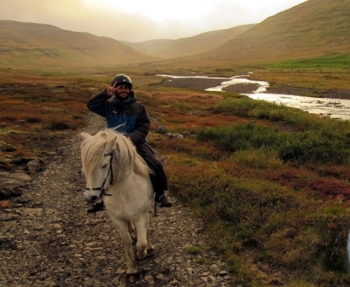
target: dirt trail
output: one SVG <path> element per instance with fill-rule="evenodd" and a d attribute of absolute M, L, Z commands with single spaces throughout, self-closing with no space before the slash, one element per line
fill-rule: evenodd
<path fill-rule="evenodd" d="M 206 239 L 200 222 L 192 216 L 189 208 L 177 201 L 170 209 L 158 209 L 158 217 L 152 217 L 151 226 L 151 235 L 156 248 L 154 257 L 138 263 L 138 267 L 141 272 L 140 276 L 131 283 L 126 282 L 125 277 L 126 262 L 119 235 L 104 211 L 93 216 L 86 213 L 87 206 L 83 201 L 84 178 L 81 173 L 80 156 L 80 138 L 79 134 L 61 143 L 51 161 L 47 165 L 44 171 L 37 174 L 20 200 L 14 200 L 10 208 L 0 210 L 0 287 L 57 286 L 67 287 L 84 286 L 98 287 L 113 286 L 235 286 L 219 256 L 205 247 Z M 105 126 L 101 118 L 95 115 L 90 115 L 88 127 L 84 131 L 94 134 Z M 203 247 L 199 254 L 189 254 L 188 249 L 192 244 Z"/>

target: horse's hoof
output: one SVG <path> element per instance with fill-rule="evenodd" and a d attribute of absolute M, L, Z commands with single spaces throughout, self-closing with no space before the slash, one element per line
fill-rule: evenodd
<path fill-rule="evenodd" d="M 126 282 L 129 283 L 134 283 L 137 279 L 139 277 L 138 273 L 134 273 L 136 274 L 126 274 Z"/>
<path fill-rule="evenodd" d="M 128 274 L 127 272 L 125 280 L 128 283 L 135 283 L 135 281 L 139 280 L 141 276 L 144 276 L 150 271 L 146 269 L 141 269 L 134 273 L 130 273 Z"/>
<path fill-rule="evenodd" d="M 155 256 L 155 250 L 153 249 L 148 249 L 147 252 L 147 258 L 150 258 Z"/>
<path fill-rule="evenodd" d="M 145 251 L 141 253 L 141 252 L 136 251 L 136 257 L 138 261 L 142 261 L 146 259 L 147 257 L 147 252 L 145 249 Z"/>
<path fill-rule="evenodd" d="M 135 255 L 137 256 L 135 256 L 138 261 L 142 261 L 155 256 L 155 250 L 153 249 L 148 249 L 145 256 L 138 256 L 138 253 L 137 250 Z"/>

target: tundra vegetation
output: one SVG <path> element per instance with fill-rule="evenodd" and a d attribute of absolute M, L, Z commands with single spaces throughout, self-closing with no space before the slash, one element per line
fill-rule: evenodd
<path fill-rule="evenodd" d="M 172 87 L 164 87 L 160 85 L 162 79 L 155 73 L 190 73 L 191 71 L 166 69 L 158 71 L 138 67 L 126 66 L 122 70 L 133 78 L 136 95 L 145 104 L 152 119 L 152 127 L 149 137 L 151 145 L 166 158 L 166 168 L 169 175 L 171 191 L 182 203 L 190 206 L 197 217 L 203 221 L 210 247 L 221 254 L 237 284 L 244 286 L 268 286 L 282 282 L 288 287 L 301 286 L 350 286 L 350 277 L 348 273 L 347 241 L 350 224 L 350 121 L 338 120 L 307 113 L 300 110 L 266 102 L 253 100 L 234 92 L 210 92 Z M 5 69 L 0 71 L 0 125 L 0 169 L 13 170 L 34 159 L 48 161 L 51 153 L 63 138 L 77 134 L 85 126 L 88 113 L 86 102 L 90 96 L 108 85 L 114 73 L 107 70 L 99 71 L 100 77 L 87 73 L 51 73 Z M 310 62 L 298 63 L 298 68 L 283 63 L 262 67 L 243 67 L 235 69 L 205 70 L 196 72 L 215 75 L 228 76 L 251 71 L 254 78 L 280 84 L 305 88 L 313 95 L 337 88 L 349 90 L 349 71 L 341 68 L 329 70 L 325 67 L 306 67 Z M 185 135 L 184 139 L 169 138 L 155 131 L 159 125 L 165 126 L 170 133 L 181 133 Z M 198 246 L 187 251 L 193 253 L 200 253 L 203 246 Z M 204 258 L 197 263 L 206 265 L 208 261 Z M 1 207 L 9 204 L 2 200 Z"/>
<path fill-rule="evenodd" d="M 185 88 L 161 86 L 162 79 L 155 74 L 199 74 L 230 77 L 249 73 L 252 79 L 268 81 L 273 91 L 297 93 L 303 96 L 350 98 L 349 15 L 350 0 L 310 0 L 269 18 L 252 27 L 242 27 L 214 33 L 205 33 L 189 39 L 167 42 L 158 42 L 153 53 L 147 56 L 134 50 L 144 53 L 150 43 L 132 44 L 129 50 L 117 41 L 84 33 L 72 33 L 48 26 L 0 20 L 0 35 L 1 65 L 0 74 L 0 170 L 16 170 L 35 158 L 47 163 L 60 140 L 78 134 L 87 123 L 88 110 L 85 103 L 91 95 L 106 87 L 115 73 L 126 73 L 132 77 L 137 97 L 146 105 L 152 120 L 150 143 L 165 159 L 172 193 L 184 204 L 189 205 L 199 220 L 203 221 L 210 248 L 221 255 L 239 287 L 260 287 L 278 285 L 289 287 L 309 287 L 350 286 L 349 263 L 347 244 L 350 222 L 350 121 L 322 117 L 291 108 L 261 101 L 256 101 L 228 90 L 224 93 Z M 185 134 L 184 139 L 171 138 L 156 132 L 159 125 L 165 126 L 168 132 Z M 191 254 L 201 254 L 205 246 L 192 246 L 186 251 Z M 218 43 L 213 37 L 224 39 L 225 43 L 216 48 L 212 45 Z M 196 263 L 208 264 L 209 260 L 203 256 Z M 0 201 L 0 208 L 8 206 L 10 202 Z M 208 52 L 194 55 L 203 48 L 208 48 Z M 167 58 L 161 60 L 153 56 Z"/>

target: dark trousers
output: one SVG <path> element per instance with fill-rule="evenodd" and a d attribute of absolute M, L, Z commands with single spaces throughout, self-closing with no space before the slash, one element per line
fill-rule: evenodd
<path fill-rule="evenodd" d="M 164 194 L 164 191 L 168 190 L 168 183 L 166 174 L 162 163 L 152 148 L 146 144 L 140 144 L 136 146 L 137 151 L 146 162 L 149 167 L 154 171 L 154 174 L 151 174 L 151 180 L 155 194 L 156 194 L 156 201 L 158 201 L 160 197 Z"/>

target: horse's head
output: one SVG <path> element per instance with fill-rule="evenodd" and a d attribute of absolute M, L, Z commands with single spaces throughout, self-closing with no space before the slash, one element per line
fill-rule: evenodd
<path fill-rule="evenodd" d="M 87 184 L 86 185 L 86 190 L 84 194 L 84 199 L 89 202 L 94 203 L 101 201 L 103 196 L 108 188 L 113 182 L 113 170 L 112 163 L 115 156 L 114 147 L 115 141 L 115 137 L 108 137 L 107 133 L 100 132 L 94 136 L 87 133 L 82 133 L 81 136 L 83 140 L 81 144 L 81 150 L 82 170 L 85 176 Z"/>

